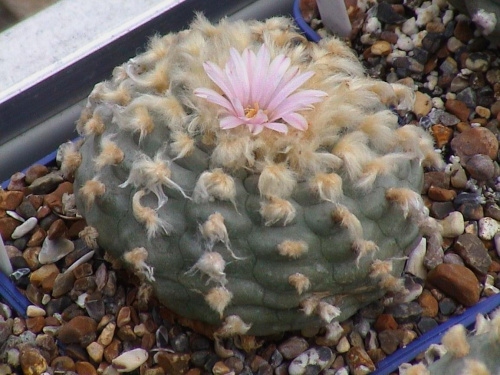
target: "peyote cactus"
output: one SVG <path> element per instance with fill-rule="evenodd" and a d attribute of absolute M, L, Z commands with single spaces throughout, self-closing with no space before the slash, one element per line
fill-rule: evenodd
<path fill-rule="evenodd" d="M 369 79 L 352 51 L 338 39 L 323 40 L 320 44 L 309 43 L 296 31 L 288 18 L 273 18 L 263 22 L 221 22 L 216 26 L 199 16 L 186 31 L 153 38 L 147 51 L 116 68 L 111 79 L 95 86 L 77 126 L 84 139 L 79 145 L 67 145 L 63 150 L 62 170 L 69 175 L 74 174 L 78 208 L 92 228 L 98 231 L 98 244 L 111 254 L 126 261 L 146 283 L 152 284 L 160 301 L 181 316 L 206 323 L 218 329 L 217 336 L 240 334 L 262 335 L 330 323 L 334 319 L 346 319 L 364 305 L 402 287 L 399 281 L 405 257 L 422 235 L 437 230 L 419 195 L 422 181 L 422 165 L 439 166 L 441 162 L 429 136 L 415 125 L 398 126 L 398 119 L 388 106 L 401 109 L 412 107 L 414 92 L 405 86 Z"/>
<path fill-rule="evenodd" d="M 443 336 L 442 341 L 442 345 L 434 345 L 426 351 L 424 362 L 412 366 L 408 364 L 403 364 L 400 368 L 400 375 L 491 375 L 498 374 L 500 370 L 500 362 L 498 354 L 500 351 L 500 317 L 497 312 L 496 316 L 491 319 L 487 318 L 480 314 L 476 317 L 476 325 L 473 333 L 468 335 L 465 326 L 459 324 L 451 327 Z M 438 357 L 436 361 L 434 357 Z"/>

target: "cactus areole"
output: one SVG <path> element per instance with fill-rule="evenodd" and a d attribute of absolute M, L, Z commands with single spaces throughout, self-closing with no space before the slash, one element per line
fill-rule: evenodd
<path fill-rule="evenodd" d="M 238 334 L 264 335 L 290 330 L 323 326 L 348 317 L 367 304 L 402 288 L 400 280 L 405 257 L 421 237 L 436 229 L 419 195 L 424 166 L 441 166 L 429 135 L 415 125 L 398 126 L 397 116 L 388 108 L 412 109 L 414 91 L 401 84 L 390 84 L 368 78 L 356 57 L 344 43 L 334 37 L 312 44 L 295 30 L 291 20 L 285 18 L 233 23 L 223 19 L 217 26 L 198 16 L 187 30 L 151 39 L 148 50 L 116 68 L 109 80 L 96 85 L 76 127 L 84 139 L 79 144 L 66 144 L 62 149 L 62 172 L 75 177 L 76 203 L 102 248 L 131 267 L 146 285 L 151 285 L 160 301 L 183 318 L 206 323 L 221 337 Z"/>

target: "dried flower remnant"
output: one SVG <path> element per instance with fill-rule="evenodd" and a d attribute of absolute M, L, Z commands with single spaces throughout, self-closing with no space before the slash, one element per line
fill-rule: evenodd
<path fill-rule="evenodd" d="M 272 60 L 267 46 L 261 45 L 257 55 L 247 47 L 240 56 L 236 49 L 230 48 L 230 58 L 223 70 L 210 61 L 203 64 L 205 71 L 209 77 L 222 91 L 224 96 L 209 88 L 199 88 L 194 91 L 195 95 L 225 108 L 225 114 L 220 120 L 220 128 L 229 129 L 244 125 L 254 134 L 258 134 L 266 128 L 282 133 L 287 133 L 288 129 L 287 124 L 299 130 L 303 131 L 308 128 L 307 120 L 297 112 L 314 108 L 312 104 L 320 102 L 327 92 L 319 90 L 305 90 L 294 92 L 315 74 L 311 71 L 299 74 L 299 67 L 290 67 L 290 58 L 280 54 Z"/>

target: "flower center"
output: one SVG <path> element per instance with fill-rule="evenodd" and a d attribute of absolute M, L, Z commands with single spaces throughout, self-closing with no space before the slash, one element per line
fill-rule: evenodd
<path fill-rule="evenodd" d="M 250 119 L 250 118 L 254 118 L 257 114 L 260 108 L 259 109 L 259 104 L 256 102 L 254 102 L 253 107 L 249 107 L 245 108 L 244 112 L 246 117 Z"/>

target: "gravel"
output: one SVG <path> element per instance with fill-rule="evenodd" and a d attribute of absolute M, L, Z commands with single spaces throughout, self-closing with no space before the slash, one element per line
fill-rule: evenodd
<path fill-rule="evenodd" d="M 195 327 L 185 328 L 181 319 L 162 307 L 118 261 L 109 257 L 95 242 L 74 206 L 72 181 L 66 181 L 56 165 L 34 165 L 25 172 L 13 175 L 9 187 L 0 193 L 0 231 L 15 271 L 11 278 L 33 304 L 26 319 L 18 316 L 5 303 L 0 305 L 0 374 L 115 374 L 119 371 L 149 375 L 174 374 L 202 375 L 257 374 L 320 374 L 325 375 L 366 374 L 375 369 L 377 362 L 485 297 L 499 293 L 500 281 L 500 171 L 498 155 L 500 108 L 500 54 L 475 29 L 469 19 L 451 9 L 445 1 L 392 1 L 353 11 L 353 23 L 357 26 L 350 41 L 370 75 L 391 82 L 400 81 L 418 90 L 414 112 L 398 113 L 401 123 L 422 126 L 432 134 L 447 164 L 445 171 L 426 171 L 422 194 L 432 215 L 443 224 L 444 241 L 442 247 L 424 240 L 410 256 L 404 277 L 408 295 L 389 295 L 359 311 L 355 316 L 341 324 L 334 322 L 322 330 L 291 332 L 266 338 L 236 337 L 217 342 Z M 328 35 L 317 18 L 310 22 L 322 36 Z"/>

